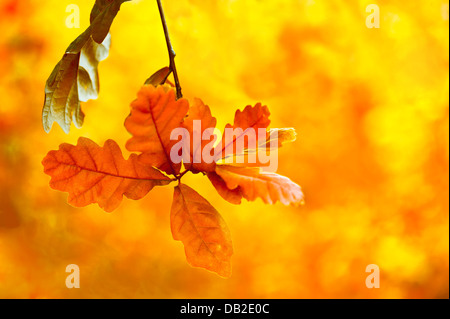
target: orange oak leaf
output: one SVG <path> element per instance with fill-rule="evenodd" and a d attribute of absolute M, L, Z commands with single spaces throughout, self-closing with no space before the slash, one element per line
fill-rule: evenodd
<path fill-rule="evenodd" d="M 251 145 L 258 145 L 258 129 L 267 129 L 270 124 L 270 113 L 268 107 L 258 103 L 253 107 L 249 105 L 242 111 L 238 110 L 235 115 L 234 125 L 228 124 L 226 125 L 223 137 L 222 142 L 218 147 L 222 147 L 222 152 L 216 157 L 216 161 L 228 156 L 241 153 Z M 250 130 L 254 130 L 255 134 L 249 136 L 247 133 Z M 227 133 L 227 131 L 234 131 L 233 135 Z"/>
<path fill-rule="evenodd" d="M 227 156 L 221 159 L 216 162 L 217 165 L 227 165 L 245 167 L 257 167 L 266 168 L 270 166 L 270 159 L 274 159 L 274 157 L 278 157 L 278 150 L 285 144 L 294 142 L 296 140 L 297 136 L 296 130 L 292 128 L 285 128 L 281 129 L 271 129 L 267 131 L 265 138 L 257 138 L 258 145 L 255 147 L 244 148 L 240 153 L 235 153 Z"/>
<path fill-rule="evenodd" d="M 169 174 L 176 175 L 180 173 L 181 164 L 175 164 L 171 161 L 170 152 L 176 141 L 171 140 L 171 134 L 174 129 L 180 128 L 183 121 L 188 112 L 189 108 L 188 101 L 184 99 L 176 100 L 175 91 L 163 86 L 155 87 L 151 85 L 146 85 L 138 92 L 138 98 L 131 105 L 131 113 L 125 122 L 125 128 L 134 136 L 127 142 L 126 147 L 129 151 L 137 152 L 141 152 L 140 159 L 143 163 L 159 168 Z"/>
<path fill-rule="evenodd" d="M 138 160 L 138 156 L 133 153 L 127 161 L 123 158 L 122 153 L 116 142 L 108 140 L 102 148 L 87 138 L 80 138 L 77 145 L 62 144 L 58 150 L 49 152 L 42 162 L 45 173 L 51 176 L 50 185 L 53 189 L 69 193 L 68 202 L 74 206 L 81 207 L 96 203 L 107 212 L 111 212 L 119 206 L 124 195 L 130 199 L 137 200 L 142 198 L 155 187 L 169 184 L 172 180 L 154 168 L 141 164 Z"/>
<path fill-rule="evenodd" d="M 191 104 L 188 117 L 183 121 L 183 127 L 186 128 L 189 134 L 185 139 L 190 140 L 189 150 L 190 148 L 190 160 L 184 163 L 186 169 L 195 173 L 202 172 L 214 172 L 215 168 L 214 154 L 208 154 L 210 157 L 210 161 L 205 161 L 205 157 L 203 156 L 203 152 L 208 145 L 212 143 L 210 148 L 212 151 L 215 142 L 214 135 L 214 129 L 216 128 L 217 120 L 211 114 L 210 108 L 199 99 L 195 99 Z M 204 135 L 211 136 L 208 140 Z"/>
<path fill-rule="evenodd" d="M 228 165 L 217 165 L 216 170 L 217 174 L 224 180 L 229 190 L 239 189 L 245 199 L 249 201 L 254 201 L 258 198 L 260 198 L 267 204 L 275 204 L 278 200 L 285 205 L 299 205 L 304 203 L 304 196 L 300 186 L 299 186 L 286 177 L 277 174 L 262 172 L 261 168 L 240 167 Z"/>
<path fill-rule="evenodd" d="M 225 138 L 227 133 L 225 130 L 221 143 L 217 146 L 222 148 L 222 152 L 215 159 L 217 165 L 228 165 L 242 167 L 244 168 L 249 167 L 258 168 L 267 166 L 267 162 L 264 163 L 260 161 L 259 152 L 273 152 L 275 147 L 277 152 L 279 147 L 286 143 L 295 141 L 296 137 L 295 129 L 275 129 L 267 130 L 270 123 L 270 113 L 268 108 L 259 103 L 253 107 L 248 105 L 243 111 L 238 110 L 235 115 L 234 125 L 227 124 L 226 129 L 232 129 L 234 133 L 233 139 Z M 219 194 L 230 203 L 239 205 L 244 195 L 240 185 L 230 189 L 224 179 L 215 172 L 208 172 L 208 177 L 211 182 Z M 250 129 L 254 130 L 254 136 L 246 134 Z M 264 129 L 264 134 L 260 137 L 258 129 Z"/>
<path fill-rule="evenodd" d="M 174 239 L 180 241 L 184 244 L 187 261 L 194 267 L 200 267 L 216 273 L 221 276 L 227 278 L 231 277 L 231 258 L 233 250 L 230 233 L 223 219 L 210 203 L 191 188 L 185 185 L 181 184 L 175 188 L 174 197 L 171 213 L 171 228 Z"/>
<path fill-rule="evenodd" d="M 208 177 L 212 184 L 215 188 L 220 196 L 227 201 L 231 203 L 236 205 L 240 205 L 243 197 L 242 192 L 239 186 L 234 189 L 229 189 L 226 183 L 216 172 L 212 172 L 207 174 Z"/>
<path fill-rule="evenodd" d="M 242 111 L 238 110 L 236 111 L 235 116 L 233 128 L 240 128 L 244 129 L 251 128 L 267 128 L 271 122 L 269 118 L 270 116 L 270 112 L 267 106 L 263 106 L 260 102 L 253 107 L 249 105 Z"/>

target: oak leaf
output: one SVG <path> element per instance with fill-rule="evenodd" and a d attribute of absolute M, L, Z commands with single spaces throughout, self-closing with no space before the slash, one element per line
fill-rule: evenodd
<path fill-rule="evenodd" d="M 102 43 L 108 34 L 113 21 L 118 13 L 121 7 L 122 3 L 132 0 L 96 0 L 95 4 L 92 10 L 90 19 L 92 27 L 92 37 L 96 43 Z"/>
<path fill-rule="evenodd" d="M 129 159 L 125 160 L 119 147 L 115 141 L 108 140 L 102 148 L 87 138 L 80 138 L 77 145 L 62 144 L 58 151 L 50 151 L 43 161 L 44 172 L 52 177 L 49 185 L 54 189 L 69 193 L 68 202 L 74 206 L 81 207 L 96 203 L 107 212 L 111 212 L 117 208 L 121 202 L 123 195 L 134 200 L 141 199 L 156 186 L 168 185 L 171 179 L 153 167 L 141 164 L 135 154 L 131 155 Z"/>
<path fill-rule="evenodd" d="M 283 145 L 287 143 L 291 143 L 295 142 L 297 138 L 297 134 L 295 129 L 293 128 L 284 128 L 280 129 L 270 129 L 267 134 L 267 140 L 263 141 L 263 144 L 260 144 L 260 147 L 270 148 L 273 146 L 272 145 L 271 141 L 275 139 L 276 139 L 278 148 L 282 147 Z"/>
<path fill-rule="evenodd" d="M 231 276 L 231 257 L 233 253 L 232 243 L 230 233 L 224 220 L 212 205 L 195 191 L 191 188 L 183 184 L 181 184 L 175 188 L 173 203 L 171 211 L 171 228 L 174 239 L 180 241 L 184 244 L 187 260 L 192 266 L 204 268 L 214 272 L 223 277 L 227 278 Z"/>
<path fill-rule="evenodd" d="M 281 129 L 271 129 L 265 132 L 265 138 L 256 137 L 256 143 L 252 146 L 248 145 L 241 150 L 241 152 L 232 154 L 224 157 L 216 161 L 216 165 L 224 165 L 222 164 L 244 167 L 260 167 L 264 169 L 269 165 L 269 156 L 266 154 L 271 154 L 273 158 L 278 156 L 278 150 L 285 144 L 295 142 L 297 138 L 296 130 L 292 128 L 285 128 Z"/>
<path fill-rule="evenodd" d="M 98 67 L 99 63 L 108 57 L 111 44 L 111 37 L 109 33 L 101 44 L 97 44 L 92 38 L 88 39 L 81 52 L 78 73 L 78 87 L 79 101 L 86 102 L 89 100 L 94 100 L 98 98 L 100 88 Z"/>
<path fill-rule="evenodd" d="M 84 114 L 81 110 L 79 98 L 78 81 L 78 73 L 81 54 L 82 49 L 89 39 L 90 35 L 88 30 L 75 40 L 69 47 L 61 60 L 55 67 L 47 81 L 45 89 L 45 101 L 42 114 L 42 118 L 44 130 L 48 133 L 52 129 L 53 122 L 57 122 L 67 134 L 69 131 L 72 120 L 76 127 L 81 127 L 84 120 Z"/>
<path fill-rule="evenodd" d="M 140 160 L 144 163 L 158 168 L 169 174 L 176 175 L 180 172 L 181 163 L 176 164 L 171 160 L 170 153 L 172 148 L 177 142 L 171 139 L 171 134 L 173 130 L 180 128 L 184 118 L 187 114 L 189 109 L 188 101 L 184 99 L 176 100 L 175 90 L 161 86 L 156 88 L 151 85 L 146 85 L 138 92 L 138 98 L 131 105 L 131 113 L 125 122 L 125 126 L 129 133 L 132 134 L 132 138 L 127 142 L 126 147 L 129 151 L 141 153 Z"/>
<path fill-rule="evenodd" d="M 267 204 L 275 204 L 278 200 L 285 205 L 299 205 L 304 203 L 304 196 L 300 186 L 299 186 L 286 177 L 273 173 L 262 172 L 261 168 L 240 167 L 228 165 L 218 165 L 215 172 L 223 179 L 230 190 L 239 190 L 243 197 L 249 201 L 254 201 L 259 197 Z"/>
<path fill-rule="evenodd" d="M 170 68 L 168 67 L 164 67 L 153 74 L 151 77 L 146 80 L 145 85 L 152 85 L 156 87 L 160 85 L 162 85 L 166 83 L 168 77 L 171 73 L 172 72 Z"/>
<path fill-rule="evenodd" d="M 226 183 L 220 175 L 219 176 L 216 172 L 212 172 L 207 174 L 208 177 L 212 184 L 215 188 L 218 193 L 222 198 L 231 203 L 236 205 L 240 205 L 242 201 L 243 195 L 241 190 L 239 186 L 234 189 L 229 189 Z"/>
<path fill-rule="evenodd" d="M 72 121 L 78 129 L 83 125 L 84 117 L 80 102 L 85 102 L 89 100 L 98 98 L 99 91 L 98 68 L 99 63 L 108 57 L 111 41 L 109 33 L 110 26 L 118 12 L 122 3 L 130 0 L 97 0 L 91 13 L 91 25 L 78 37 L 67 48 L 63 57 L 53 70 L 47 81 L 45 89 L 45 100 L 42 113 L 42 121 L 45 132 L 49 133 L 54 122 L 57 122 L 66 133 L 69 133 Z"/>
<path fill-rule="evenodd" d="M 235 115 L 234 124 L 227 124 L 223 135 L 222 142 L 218 147 L 222 148 L 221 152 L 215 152 L 219 154 L 216 158 L 216 161 L 228 156 L 241 153 L 251 145 L 258 145 L 258 134 L 246 134 L 250 131 L 257 133 L 259 129 L 267 129 L 270 124 L 270 113 L 268 107 L 258 103 L 253 107 L 249 105 L 242 111 L 238 110 Z M 232 130 L 237 134 L 233 136 L 227 134 L 227 130 L 230 131 Z"/>
<path fill-rule="evenodd" d="M 276 151 L 285 144 L 296 140 L 296 130 L 291 128 L 283 129 L 268 129 L 270 122 L 270 110 L 259 103 L 254 106 L 248 106 L 242 111 L 238 110 L 235 115 L 234 124 L 227 124 L 225 129 L 233 129 L 238 134 L 231 139 L 226 137 L 226 130 L 219 146 L 223 149 L 216 158 L 216 170 L 207 174 L 209 179 L 221 197 L 233 204 L 240 205 L 243 197 L 252 202 L 258 198 L 262 198 L 265 203 L 272 204 L 279 200 L 286 205 L 303 203 L 303 194 L 300 187 L 288 179 L 277 174 L 263 173 L 261 168 L 267 164 L 260 162 L 259 152 Z M 283 189 L 287 187 L 294 191 L 294 198 L 284 195 Z M 237 172 L 250 173 L 254 175 L 252 180 L 247 176 L 242 176 Z M 258 130 L 264 128 L 265 134 L 261 137 Z M 272 189 L 277 188 L 283 192 L 278 193 Z M 246 134 L 249 130 L 253 130 L 254 134 Z M 237 168 L 233 175 L 233 167 Z M 283 185 L 284 181 L 288 184 Z M 262 185 L 266 185 L 265 189 Z"/>
<path fill-rule="evenodd" d="M 213 149 L 213 145 L 211 145 L 211 153 L 207 155 L 211 157 L 211 162 L 206 162 L 203 152 L 207 146 L 216 142 L 214 136 L 214 129 L 216 128 L 217 120 L 211 114 L 210 108 L 199 99 L 194 99 L 189 108 L 189 114 L 181 126 L 187 129 L 188 135 L 186 138 L 190 143 L 189 147 L 190 151 L 190 159 L 188 163 L 184 163 L 186 169 L 192 171 L 193 173 L 204 172 L 214 172 L 215 168 L 214 154 L 212 154 Z M 212 137 L 209 139 L 204 138 L 205 133 Z"/>

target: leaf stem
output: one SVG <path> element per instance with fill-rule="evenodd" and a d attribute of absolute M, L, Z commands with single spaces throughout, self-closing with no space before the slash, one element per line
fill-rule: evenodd
<path fill-rule="evenodd" d="M 168 49 L 170 62 L 170 66 L 169 67 L 174 76 L 175 83 L 177 94 L 177 99 L 183 98 L 181 86 L 179 80 L 177 71 L 175 61 L 176 54 L 171 43 L 169 33 L 161 0 L 157 0 L 157 2 L 164 30 L 166 40 Z"/>
<path fill-rule="evenodd" d="M 185 175 L 189 172 L 189 170 L 185 170 L 185 171 L 176 176 L 176 179 L 177 177 L 178 181 L 182 181 L 181 180 L 184 176 Z"/>

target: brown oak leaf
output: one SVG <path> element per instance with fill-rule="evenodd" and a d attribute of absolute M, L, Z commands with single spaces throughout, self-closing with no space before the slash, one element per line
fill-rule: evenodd
<path fill-rule="evenodd" d="M 83 125 L 85 115 L 81 109 L 81 103 L 89 100 L 98 98 L 99 88 L 98 64 L 108 57 L 111 41 L 109 30 L 111 25 L 119 10 L 122 3 L 131 0 L 97 0 L 91 12 L 91 25 L 78 37 L 67 48 L 63 57 L 53 70 L 47 81 L 45 89 L 45 100 L 42 112 L 42 121 L 45 132 L 49 133 L 54 122 L 58 123 L 65 132 L 69 133 L 72 121 L 78 129 Z"/>

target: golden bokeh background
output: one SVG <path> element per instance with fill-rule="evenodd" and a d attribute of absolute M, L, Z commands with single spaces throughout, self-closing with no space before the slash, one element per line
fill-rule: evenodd
<path fill-rule="evenodd" d="M 210 106 L 221 127 L 233 119 L 235 110 L 262 101 L 272 112 L 272 127 L 295 127 L 300 135 L 298 141 L 281 149 L 279 171 L 301 185 L 306 195 L 305 207 L 264 206 L 261 201 L 234 206 L 224 201 L 203 176 L 187 176 L 185 183 L 195 188 L 219 210 L 227 222 L 234 241 L 233 276 L 227 280 L 187 264 L 182 244 L 171 238 L 169 219 L 173 188 L 156 188 L 144 199 L 137 202 L 126 199 L 112 215 L 93 205 L 79 210 L 66 204 L 67 195 L 50 189 L 41 162 L 45 155 L 65 141 L 74 144 L 81 135 L 102 144 L 111 137 L 123 147 L 130 136 L 122 125 L 139 88 L 153 72 L 168 64 L 165 42 L 155 0 L 125 2 L 111 29 L 113 43 L 109 58 L 100 64 L 101 98 L 82 104 L 87 117 L 83 128 L 66 135 L 55 125 L 49 136 L 42 130 L 41 119 L 45 81 L 71 41 L 88 26 L 93 0 L 1 0 L 0 9 L 0 298 L 449 298 L 449 26 L 448 1 L 376 1 L 381 8 L 381 29 L 366 28 L 367 6 L 375 1 L 253 0 L 190 0 L 164 1 L 171 37 L 178 55 L 177 63 L 185 98 L 199 97 Z M 368 264 L 377 264 L 381 271 L 381 289 L 366 289 L 365 281 Z M 80 5 L 81 29 L 68 29 L 65 25 L 67 4 Z M 66 268 L 70 264 L 80 265 L 81 289 L 66 289 Z"/>

